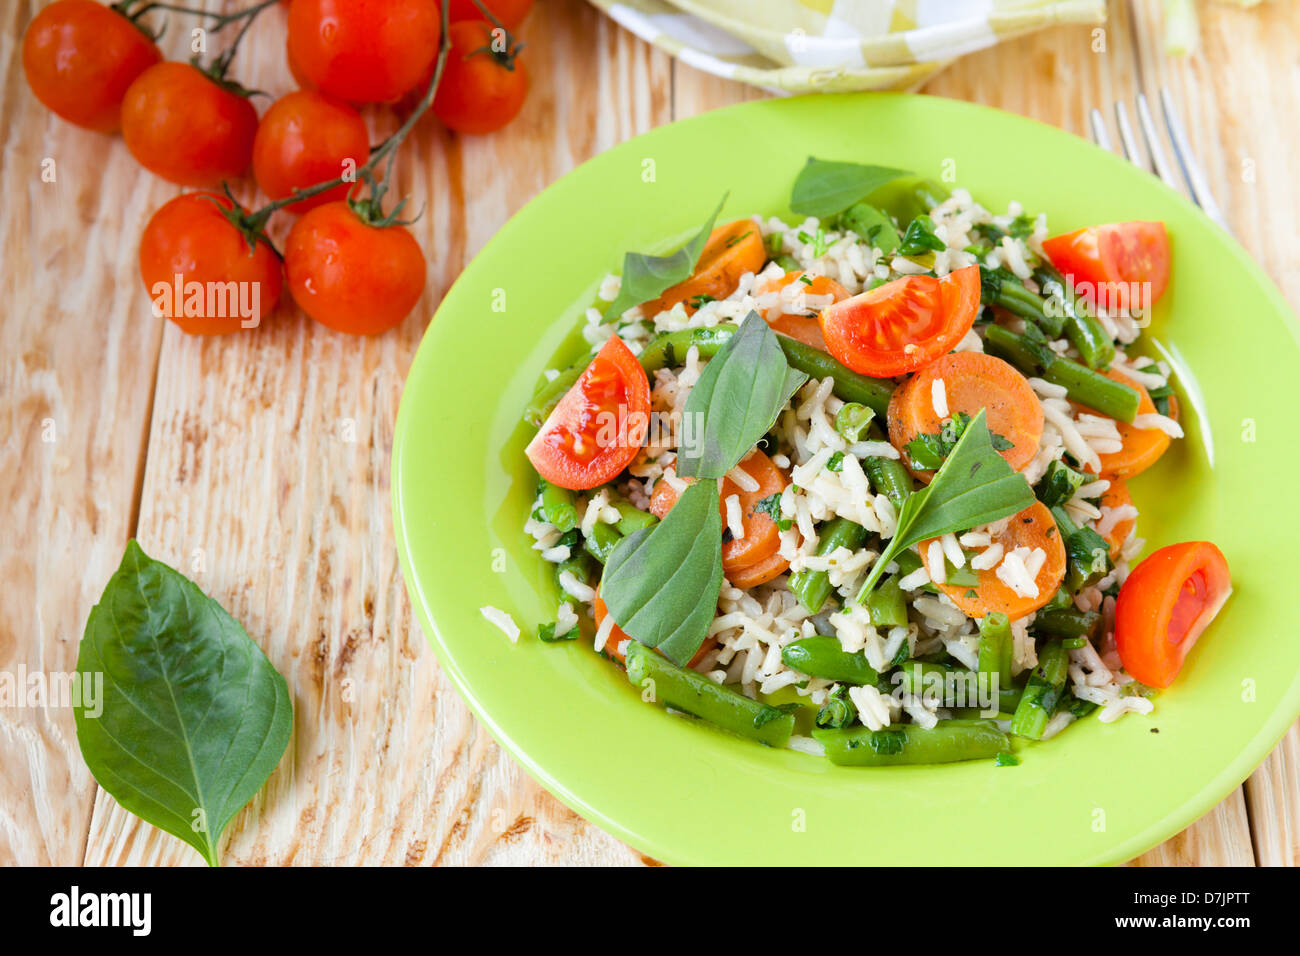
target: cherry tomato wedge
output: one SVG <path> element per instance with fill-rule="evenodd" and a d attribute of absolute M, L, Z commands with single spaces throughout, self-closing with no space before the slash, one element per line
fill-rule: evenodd
<path fill-rule="evenodd" d="M 616 624 L 612 624 L 611 629 L 604 646 L 605 653 L 621 662 L 625 662 L 625 655 L 621 648 L 632 638 Z M 716 637 L 706 637 L 699 649 L 687 665 L 693 669 L 717 643 Z M 593 603 L 594 620 L 598 629 L 608 614 L 607 607 L 599 595 L 599 587 Z"/>
<path fill-rule="evenodd" d="M 1188 542 L 1162 547 L 1143 560 L 1126 579 L 1117 598 L 1115 616 L 1115 637 L 1117 649 L 1126 671 L 1143 684 L 1157 688 L 1169 687 L 1180 671 L 1188 653 L 1229 597 L 1232 589 L 1228 565 L 1222 552 L 1211 542 Z"/>
<path fill-rule="evenodd" d="M 980 276 L 978 266 L 968 266 L 937 279 L 931 276 L 907 276 L 830 306 L 820 314 L 821 327 L 830 353 L 841 363 L 858 373 L 878 377 L 893 377 L 919 370 L 953 349 L 971 329 L 980 304 Z"/>
<path fill-rule="evenodd" d="M 573 490 L 590 489 L 611 480 L 630 464 L 644 440 L 649 425 L 650 391 L 646 374 L 631 351 L 616 335 L 609 339 L 569 391 L 562 398 L 525 451 L 538 473 L 550 483 Z"/>
<path fill-rule="evenodd" d="M 738 466 L 759 484 L 754 491 L 744 491 L 728 477 L 721 482 L 719 505 L 725 529 L 727 525 L 726 501 L 732 495 L 738 496 L 742 514 L 743 538 L 725 540 L 722 549 L 723 570 L 734 584 L 733 574 L 763 563 L 776 554 L 780 543 L 778 526 L 766 512 L 755 510 L 763 499 L 782 492 L 788 482 L 787 477 L 763 451 L 755 449 Z M 652 493 L 649 511 L 662 519 L 678 500 L 678 492 L 666 481 L 660 480 Z"/>
<path fill-rule="evenodd" d="M 1170 248 L 1164 222 L 1134 221 L 1094 226 L 1046 239 L 1042 247 L 1057 269 L 1072 280 L 1077 293 L 1100 305 L 1132 311 L 1146 308 L 1160 298 L 1169 282 Z"/>

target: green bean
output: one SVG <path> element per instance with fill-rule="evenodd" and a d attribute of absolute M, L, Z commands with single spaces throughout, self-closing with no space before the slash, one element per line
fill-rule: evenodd
<path fill-rule="evenodd" d="M 928 179 L 921 179 L 909 188 L 910 198 L 920 207 L 921 212 L 928 214 L 936 207 L 940 205 L 951 196 L 951 190 L 941 183 Z"/>
<path fill-rule="evenodd" d="M 1096 612 L 1085 612 L 1070 608 L 1041 609 L 1034 619 L 1034 630 L 1051 635 L 1066 638 L 1091 638 L 1100 621 L 1100 615 Z"/>
<path fill-rule="evenodd" d="M 905 597 L 898 582 L 900 576 L 894 575 L 887 578 L 868 596 L 867 606 L 873 628 L 907 626 L 908 621 Z"/>
<path fill-rule="evenodd" d="M 775 747 L 785 747 L 794 729 L 794 714 L 748 698 L 694 671 L 677 666 L 657 652 L 633 639 L 628 645 L 626 653 L 627 675 L 630 682 L 642 690 L 643 696 L 712 723 L 722 728 Z"/>
<path fill-rule="evenodd" d="M 1077 402 L 1116 420 L 1131 423 L 1137 414 L 1141 396 L 1136 389 L 1068 359 L 1058 358 L 1042 374 L 1046 381 L 1066 388 L 1070 398 Z"/>
<path fill-rule="evenodd" d="M 1060 640 L 1050 640 L 1043 648 L 1039 655 L 1039 661 L 1028 681 L 1011 721 L 1010 730 L 1015 735 L 1032 739 L 1040 739 L 1052 714 L 1058 705 L 1068 672 L 1069 657 Z"/>
<path fill-rule="evenodd" d="M 555 571 L 557 580 L 566 571 L 570 572 L 579 583 L 591 586 L 596 579 L 597 565 L 592 556 L 585 550 L 575 552 L 567 559 L 557 565 Z"/>
<path fill-rule="evenodd" d="M 878 678 L 877 672 L 870 666 L 861 652 L 853 653 L 844 652 L 838 638 L 821 635 L 800 639 L 787 644 L 782 651 L 782 660 L 787 666 L 811 676 L 858 685 L 874 685 Z"/>
<path fill-rule="evenodd" d="M 632 503 L 621 497 L 612 497 L 611 502 L 620 514 L 620 519 L 616 525 L 620 534 L 625 536 L 634 532 L 657 524 L 659 519 L 652 513 L 638 509 Z"/>
<path fill-rule="evenodd" d="M 569 531 L 578 525 L 578 518 L 575 492 L 560 487 L 542 479 L 541 505 L 545 519 L 563 533 Z"/>
<path fill-rule="evenodd" d="M 582 373 L 591 362 L 590 354 L 579 362 L 560 372 L 558 376 L 540 387 L 525 408 L 522 416 L 524 421 L 533 426 L 540 428 L 563 396 L 575 383 Z"/>
<path fill-rule="evenodd" d="M 868 407 L 878 414 L 885 415 L 894 386 L 890 382 L 865 376 L 846 368 L 825 352 L 783 335 L 778 335 L 778 340 L 791 367 L 818 379 L 830 377 L 834 380 L 833 391 L 841 400 L 859 403 Z"/>
<path fill-rule="evenodd" d="M 804 569 L 790 576 L 789 589 L 809 612 L 815 614 L 819 612 L 832 591 L 828 571 L 815 571 Z M 867 530 L 846 518 L 837 517 L 825 524 L 821 530 L 816 555 L 823 556 L 830 554 L 842 546 L 854 551 L 861 547 L 868 538 Z"/>
<path fill-rule="evenodd" d="M 960 716 L 978 716 L 982 709 L 983 693 L 993 693 L 993 681 L 985 677 L 981 687 L 981 673 L 963 668 L 955 668 L 937 662 L 912 660 L 900 666 L 901 680 L 905 690 L 914 695 L 933 694 L 936 684 L 941 694 L 938 701 L 939 705 L 960 712 Z M 1009 676 L 1006 685 L 998 681 L 996 705 L 999 713 L 1013 713 L 1021 697 L 1021 690 L 1012 685 Z"/>
<path fill-rule="evenodd" d="M 590 534 L 584 537 L 584 548 L 603 565 L 607 562 L 609 556 L 617 545 L 622 541 L 623 536 L 614 525 L 597 522 L 593 527 Z"/>
<path fill-rule="evenodd" d="M 841 728 L 851 723 L 857 717 L 857 709 L 847 692 L 847 685 L 837 684 L 827 696 L 825 701 L 816 714 L 814 721 L 815 726 L 822 728 Z"/>
<path fill-rule="evenodd" d="M 915 725 L 907 725 L 880 731 L 872 731 L 865 727 L 834 729 L 815 728 L 811 733 L 825 748 L 826 755 L 834 764 L 848 766 L 881 766 L 911 764 L 935 764 L 993 757 L 1009 748 L 1011 742 L 992 720 L 948 720 L 939 722 L 929 730 Z"/>
<path fill-rule="evenodd" d="M 864 439 L 867 430 L 875 415 L 873 410 L 857 402 L 847 402 L 840 408 L 835 417 L 834 428 L 848 443 L 855 443 Z"/>
<path fill-rule="evenodd" d="M 985 341 L 986 351 L 1009 362 L 1026 375 L 1037 376 L 1065 388 L 1071 399 L 1117 420 L 1131 423 L 1137 413 L 1140 397 L 1136 390 L 1101 373 L 1071 360 L 1054 355 L 1049 349 L 998 325 L 985 326 Z"/>
<path fill-rule="evenodd" d="M 1060 301 L 1064 309 L 1064 333 L 1088 366 L 1094 369 L 1108 368 L 1115 355 L 1114 343 L 1086 302 L 1073 295 L 1060 272 L 1051 265 L 1044 262 L 1037 270 L 1041 282 L 1054 290 L 1059 289 Z"/>
<path fill-rule="evenodd" d="M 1063 312 L 1049 311 L 1047 305 L 1041 297 L 1030 291 L 1019 281 L 1011 276 L 999 276 L 998 293 L 993 302 L 997 305 L 1018 316 L 1033 322 L 1054 338 L 1059 337 L 1065 325 L 1065 316 Z"/>
<path fill-rule="evenodd" d="M 877 493 L 884 494 L 897 511 L 903 504 L 912 491 L 912 478 L 905 468 L 898 460 L 875 456 L 864 459 L 863 467 L 871 485 Z"/>
<path fill-rule="evenodd" d="M 1000 688 L 1010 688 L 1012 681 L 1011 665 L 1012 661 L 1013 640 L 1008 616 L 1000 612 L 991 612 L 978 621 L 980 635 L 978 651 L 978 668 L 981 674 L 997 675 Z"/>
<path fill-rule="evenodd" d="M 792 256 L 788 254 L 782 253 L 774 257 L 773 261 L 786 272 L 801 271 L 802 267 L 798 261 Z"/>
<path fill-rule="evenodd" d="M 684 329 L 664 334 L 649 342 L 637 356 L 640 363 L 651 378 L 656 370 L 681 364 L 692 346 L 696 347 L 701 358 L 713 357 L 737 330 L 737 325 L 725 323 L 716 326 Z"/>
<path fill-rule="evenodd" d="M 850 207 L 839 215 L 838 228 L 851 231 L 886 256 L 895 252 L 901 242 L 901 237 L 895 225 L 885 212 L 867 203 L 859 202 Z"/>

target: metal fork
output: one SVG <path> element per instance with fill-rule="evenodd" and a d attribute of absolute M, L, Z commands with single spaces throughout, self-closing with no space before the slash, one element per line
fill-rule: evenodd
<path fill-rule="evenodd" d="M 1168 158 L 1145 94 L 1139 92 L 1136 96 L 1138 121 L 1146 147 L 1146 156 L 1140 150 L 1124 102 L 1116 101 L 1113 106 L 1123 154 L 1128 160 L 1139 167 L 1154 172 L 1168 185 L 1178 191 L 1183 188 Z M 1159 89 L 1160 104 L 1173 152 L 1191 198 L 1214 222 L 1230 232 L 1229 226 L 1211 192 L 1205 175 L 1193 152 L 1184 127 L 1167 88 Z M 1089 114 L 1092 136 L 1095 143 L 1105 149 L 1114 151 L 1103 113 L 1094 107 Z"/>

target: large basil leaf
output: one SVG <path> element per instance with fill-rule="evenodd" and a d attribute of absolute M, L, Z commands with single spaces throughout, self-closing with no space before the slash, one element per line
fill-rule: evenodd
<path fill-rule="evenodd" d="M 104 675 L 103 711 L 97 714 L 82 706 L 75 710 L 76 733 L 83 756 L 96 781 L 128 811 L 191 844 L 212 865 L 218 865 L 217 842 L 231 819 L 258 791 L 282 757 L 292 733 L 292 705 L 286 682 L 234 618 L 177 570 L 149 558 L 133 539 L 101 598 L 91 612 L 79 650 L 78 672 Z"/>
<path fill-rule="evenodd" d="M 669 288 L 689 278 L 692 274 L 714 227 L 715 222 L 727 198 L 725 194 L 717 207 L 699 232 L 683 246 L 669 256 L 659 256 L 630 252 L 625 253 L 619 294 L 605 311 L 604 318 L 616 318 L 632 307 L 654 299 Z"/>
<path fill-rule="evenodd" d="M 760 316 L 752 311 L 706 367 L 687 399 L 682 418 L 682 434 L 678 454 L 678 474 L 684 477 L 723 478 L 769 430 L 793 393 L 807 381 L 807 374 L 790 368 L 777 336 Z"/>
<path fill-rule="evenodd" d="M 963 531 L 1016 514 L 1035 503 L 1036 499 L 1026 479 L 1011 467 L 995 448 L 986 421 L 985 412 L 982 408 L 970 423 L 928 486 L 912 494 L 900 509 L 897 532 L 873 567 L 857 598 L 861 602 L 872 590 L 887 566 L 899 552 L 920 542 L 950 532 Z"/>
<path fill-rule="evenodd" d="M 618 626 L 633 638 L 664 653 L 673 662 L 684 667 L 700 648 L 715 614 L 723 576 L 721 562 L 721 524 L 718 482 L 704 479 L 687 488 L 662 521 L 651 528 L 639 530 L 621 541 L 607 560 L 601 583 L 601 597 Z"/>
<path fill-rule="evenodd" d="M 795 179 L 790 202 L 790 209 L 797 214 L 822 218 L 838 214 L 866 197 L 882 186 L 894 180 L 911 174 L 906 171 L 885 167 L 844 162 L 830 161 L 810 157 Z"/>

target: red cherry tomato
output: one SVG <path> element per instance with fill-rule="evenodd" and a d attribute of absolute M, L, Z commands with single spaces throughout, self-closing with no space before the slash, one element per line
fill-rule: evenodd
<path fill-rule="evenodd" d="M 252 250 L 242 233 L 221 213 L 234 207 L 227 197 L 213 193 L 190 193 L 174 198 L 158 209 L 150 219 L 142 236 L 139 253 L 140 273 L 156 312 L 169 318 L 191 334 L 225 334 L 256 325 L 274 310 L 282 290 L 281 263 L 273 250 L 263 239 Z"/>
<path fill-rule="evenodd" d="M 409 231 L 400 224 L 378 227 L 365 224 L 346 202 L 332 202 L 312 209 L 295 223 L 285 243 L 285 270 L 292 298 L 311 318 L 339 331 L 362 335 L 376 334 L 398 325 L 413 309 L 422 295 L 426 278 L 426 263 L 421 249 Z"/>
<path fill-rule="evenodd" d="M 96 131 L 113 132 L 120 128 L 122 101 L 129 86 L 142 72 L 162 59 L 154 41 L 118 11 L 90 0 L 58 0 L 41 10 L 28 26 L 23 42 L 23 66 L 30 89 L 45 106 L 68 122 Z"/>
<path fill-rule="evenodd" d="M 354 171 L 365 163 L 369 155 L 369 138 L 364 120 L 353 107 L 314 91 L 296 91 L 275 102 L 261 119 L 253 144 L 253 169 L 258 185 L 269 198 L 278 199 L 291 195 L 293 191 L 339 177 L 350 159 Z M 293 213 L 301 213 L 328 202 L 346 199 L 351 184 L 345 184 L 287 206 Z"/>
<path fill-rule="evenodd" d="M 507 29 L 514 30 L 520 25 L 533 5 L 533 0 L 482 0 L 483 4 Z M 449 0 L 449 18 L 451 22 L 466 20 L 481 20 L 488 19 L 472 0 Z"/>
<path fill-rule="evenodd" d="M 295 0 L 290 9 L 288 28 L 288 57 L 309 83 L 324 93 L 351 102 L 389 102 L 399 98 L 424 78 L 437 55 L 441 34 L 440 12 L 436 0 Z"/>
<path fill-rule="evenodd" d="M 1126 579 L 1117 598 L 1115 616 L 1115 641 L 1124 669 L 1140 682 L 1155 688 L 1169 687 L 1179 672 L 1189 651 L 1232 593 L 1228 563 L 1220 550 L 1210 542 L 1189 542 L 1162 547 L 1143 560 Z"/>
<path fill-rule="evenodd" d="M 250 164 L 258 119 L 250 100 L 223 87 L 192 65 L 178 62 L 162 62 L 144 71 L 127 90 L 122 109 L 122 133 L 127 146 L 140 165 L 166 179 L 185 186 L 210 187 L 243 174 Z"/>
<path fill-rule="evenodd" d="M 513 44 L 498 35 L 499 31 L 486 21 L 465 21 L 450 24 L 451 49 L 431 110 L 443 124 L 461 133 L 482 134 L 500 129 L 516 117 L 522 108 L 529 86 L 528 73 Z"/>
<path fill-rule="evenodd" d="M 953 349 L 972 327 L 980 302 L 979 266 L 967 266 L 938 279 L 930 276 L 907 276 L 834 304 L 821 312 L 820 321 L 829 352 L 840 362 L 858 373 L 879 377 L 893 377 L 919 370 Z"/>
<path fill-rule="evenodd" d="M 617 336 L 611 337 L 547 418 L 525 452 L 540 475 L 552 484 L 575 490 L 592 488 L 611 480 L 631 463 L 645 438 L 649 423 L 650 391 L 645 371 L 625 344 Z"/>
<path fill-rule="evenodd" d="M 1132 310 L 1144 309 L 1161 297 L 1169 278 L 1170 248 L 1164 222 L 1136 221 L 1089 227 L 1045 240 L 1042 247 L 1057 269 L 1072 279 L 1077 292 L 1095 303 Z"/>

